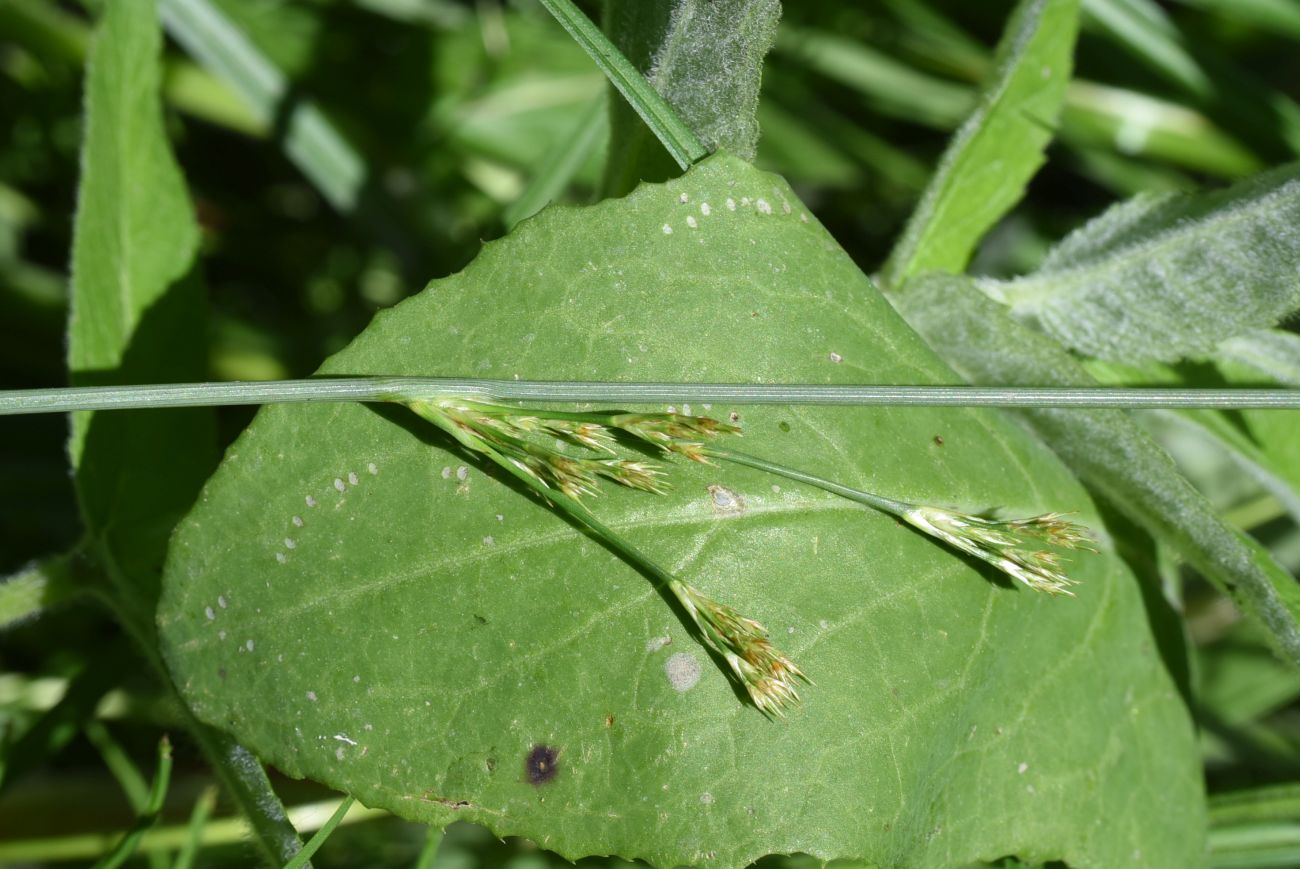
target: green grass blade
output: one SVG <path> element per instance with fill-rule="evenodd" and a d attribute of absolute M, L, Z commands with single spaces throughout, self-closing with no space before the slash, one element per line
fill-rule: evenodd
<path fill-rule="evenodd" d="M 1212 795 L 1209 800 L 1209 818 L 1212 827 L 1225 827 L 1239 824 L 1300 819 L 1300 784 L 1286 783 L 1236 790 Z"/>
<path fill-rule="evenodd" d="M 290 88 L 285 75 L 209 0 L 159 0 L 159 10 L 167 30 L 201 65 L 239 94 L 258 120 L 269 129 L 275 122 Z M 368 171 L 364 160 L 319 109 L 309 101 L 296 101 L 284 122 L 284 148 L 290 159 L 337 210 L 348 213 L 359 206 Z"/>
<path fill-rule="evenodd" d="M 560 137 L 545 155 L 525 189 L 517 199 L 504 209 L 501 219 L 508 229 L 541 210 L 561 194 L 585 162 L 590 158 L 607 132 L 608 124 L 606 100 L 600 97 L 591 103 L 578 119 L 574 127 L 567 135 Z"/>
<path fill-rule="evenodd" d="M 430 826 L 426 834 L 425 842 L 417 859 L 413 869 L 432 869 L 436 864 L 441 846 L 445 833 L 445 829 L 435 826 Z"/>
<path fill-rule="evenodd" d="M 900 286 L 914 275 L 930 271 L 962 272 L 983 235 L 1022 197 L 1027 184 L 1044 160 L 1070 79 L 1079 12 L 1079 0 L 1022 0 L 1008 24 L 999 49 L 995 75 L 983 91 L 979 105 L 954 135 L 936 171 L 882 272 L 887 285 Z"/>
<path fill-rule="evenodd" d="M 1105 148 L 1129 158 L 1146 158 L 1224 177 L 1239 177 L 1264 169 L 1262 161 L 1199 111 L 1137 91 L 1077 79 L 1068 85 L 1058 134 L 1064 145 L 1083 150 Z M 780 53 L 835 81 L 860 92 L 873 112 L 940 130 L 953 130 L 968 114 L 977 97 L 969 87 L 924 73 L 872 48 L 842 37 L 806 30 L 789 32 L 784 27 L 776 45 Z"/>
<path fill-rule="evenodd" d="M 144 795 L 137 809 L 138 821 L 112 851 L 95 864 L 95 869 L 115 869 L 134 855 L 143 836 L 156 822 L 169 786 L 172 767 L 171 745 L 167 737 L 163 736 L 158 745 L 158 765 L 152 785 Z M 138 776 L 138 772 L 130 765 L 131 770 Z"/>
<path fill-rule="evenodd" d="M 1178 471 L 1169 457 L 1125 415 L 1114 411 L 1084 411 L 1034 410 L 1023 413 L 1026 421 L 1086 484 L 1106 496 L 1129 518 L 1178 551 L 1194 567 L 1234 601 L 1240 611 L 1267 630 L 1272 647 L 1289 663 L 1300 668 L 1300 585 L 1257 543 L 1224 523 Z M 958 371 L 972 381 L 1055 383 L 1066 386 L 1095 383 L 1060 344 L 1013 321 L 993 302 L 980 294 L 966 278 L 937 277 L 922 281 L 900 296 L 898 303 L 904 316 Z"/>
<path fill-rule="evenodd" d="M 1270 32 L 1300 40 L 1300 6 L 1292 0 L 1177 0 L 1177 2 L 1204 10 L 1228 20 L 1244 22 Z"/>
<path fill-rule="evenodd" d="M 592 59 L 642 119 L 681 168 L 685 169 L 708 154 L 705 146 L 674 109 L 594 24 L 569 0 L 540 0 L 547 9 Z"/>
<path fill-rule="evenodd" d="M 968 115 L 977 98 L 969 87 L 921 72 L 886 54 L 849 38 L 812 29 L 783 26 L 778 33 L 776 48 L 779 53 L 813 71 L 856 90 L 863 96 L 871 109 L 884 115 L 943 130 L 954 128 Z"/>
<path fill-rule="evenodd" d="M 1194 46 L 1179 30 L 1163 9 L 1152 0 L 1084 0 L 1085 21 L 1102 31 L 1114 42 L 1148 68 L 1186 94 L 1221 125 L 1254 144 L 1266 155 L 1280 160 L 1294 156 L 1300 146 L 1300 107 L 1290 96 L 1248 75 L 1241 66 L 1215 53 L 1211 46 Z"/>
<path fill-rule="evenodd" d="M 348 796 L 340 802 L 337 808 L 326 822 L 311 838 L 295 856 L 284 864 L 284 869 L 301 869 L 308 864 L 311 858 L 324 843 L 339 825 L 355 803 L 355 798 Z"/>
<path fill-rule="evenodd" d="M 209 786 L 203 790 L 195 802 L 187 827 L 188 835 L 183 845 L 178 851 L 170 869 L 191 869 L 201 849 L 204 831 L 215 808 L 219 790 L 214 786 Z"/>

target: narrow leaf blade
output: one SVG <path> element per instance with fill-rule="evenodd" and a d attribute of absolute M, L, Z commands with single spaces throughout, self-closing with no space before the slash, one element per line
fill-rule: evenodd
<path fill-rule="evenodd" d="M 883 271 L 887 286 L 899 286 L 914 275 L 930 271 L 961 272 L 984 234 L 1022 197 L 1025 186 L 1042 162 L 1069 84 L 1079 13 L 1078 0 L 1022 0 L 1009 22 L 998 53 L 997 70 L 981 96 L 980 103 L 956 133 Z"/>

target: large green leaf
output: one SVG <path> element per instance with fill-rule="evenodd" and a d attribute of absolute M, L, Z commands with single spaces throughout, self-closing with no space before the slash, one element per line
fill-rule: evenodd
<path fill-rule="evenodd" d="M 1294 264 L 1300 255 L 1300 235 L 1294 229 L 1300 214 L 1300 165 L 1292 164 L 1252 178 L 1226 190 L 1205 193 L 1145 196 L 1117 205 L 1076 231 L 1054 248 L 1036 273 L 1008 282 L 984 281 L 980 289 L 1009 305 L 1015 316 L 1044 330 L 1073 349 L 1089 355 L 1126 362 L 1166 361 L 1213 352 L 1219 343 L 1250 330 L 1270 325 L 1300 306 L 1300 284 Z"/>
<path fill-rule="evenodd" d="M 930 271 L 962 272 L 983 235 L 1022 197 L 1026 185 L 1041 164 L 1069 84 L 1079 16 L 1079 0 L 1022 0 L 1009 22 L 998 52 L 997 70 L 981 96 L 979 104 L 955 134 L 919 204 L 883 271 L 888 285 L 900 286 L 910 277 Z"/>
<path fill-rule="evenodd" d="M 67 359 L 74 384 L 99 384 L 201 379 L 205 373 L 205 294 L 192 273 L 200 235 L 183 179 L 166 139 L 159 97 L 161 35 L 153 3 L 106 3 L 87 69 L 85 134 L 72 260 L 72 287 Z M 216 460 L 214 420 L 210 409 L 175 409 L 161 411 L 75 414 L 69 447 L 87 539 L 85 553 L 96 566 L 79 572 L 107 576 L 113 607 L 165 681 L 154 635 L 154 618 L 167 540 L 177 520 L 190 506 Z M 285 860 L 301 846 L 257 759 L 223 734 L 198 725 L 192 730 L 229 792 L 250 818 L 261 853 L 272 863 Z"/>
<path fill-rule="evenodd" d="M 1202 857 L 1203 810 L 1199 770 L 1187 716 L 1154 648 L 1136 583 L 1111 553 L 1078 557 L 1079 598 L 1061 600 L 1024 591 L 892 520 L 840 499 L 744 468 L 673 465 L 672 495 L 611 491 L 591 503 L 598 516 L 684 578 L 770 627 L 775 642 L 817 682 L 786 721 L 770 721 L 745 703 L 642 576 L 545 507 L 402 411 L 349 405 L 266 407 L 236 444 L 174 539 L 159 624 L 169 662 L 192 707 L 292 775 L 311 776 L 399 814 L 439 824 L 466 818 L 572 856 L 613 853 L 661 863 L 736 866 L 770 852 L 865 858 L 885 865 L 944 866 L 1014 854 L 1084 866 L 1124 865 L 1138 852 L 1152 865 L 1195 865 Z M 951 382 L 954 377 L 903 323 L 781 180 L 732 157 L 713 157 L 676 181 L 587 209 L 550 209 L 484 251 L 472 266 L 384 313 L 321 373 L 836 382 Z M 1099 527 L 1086 494 L 1051 453 L 1001 415 L 973 410 L 740 408 L 746 450 L 900 498 L 1021 514 L 1064 509 Z M 525 757 L 539 744 L 558 749 L 558 776 L 541 786 L 525 780 Z"/>
<path fill-rule="evenodd" d="M 188 278 L 200 240 L 193 209 L 164 132 L 159 94 L 161 37 L 151 4 L 109 4 L 93 46 L 86 77 L 86 125 L 72 261 L 72 287 L 68 336 L 68 363 L 74 385 L 203 379 L 206 372 L 204 345 L 206 303 L 200 283 Z M 131 611 L 127 617 L 150 633 L 163 556 L 172 525 L 189 506 L 215 462 L 216 450 L 212 411 L 186 408 L 146 414 L 75 414 L 69 446 L 83 518 L 99 555 L 110 564 L 119 606 Z"/>

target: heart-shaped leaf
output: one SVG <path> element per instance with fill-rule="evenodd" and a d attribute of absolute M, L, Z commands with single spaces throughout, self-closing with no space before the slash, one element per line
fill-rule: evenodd
<path fill-rule="evenodd" d="M 1112 554 L 1082 554 L 1072 566 L 1078 598 L 1037 596 L 887 517 L 834 496 L 745 468 L 673 463 L 671 495 L 610 490 L 589 504 L 601 520 L 697 587 L 767 625 L 775 643 L 817 682 L 784 721 L 771 721 L 746 703 L 642 575 L 496 472 L 402 409 L 342 404 L 267 407 L 237 442 L 173 541 L 159 621 L 166 653 L 181 689 L 201 718 L 227 728 L 288 774 L 312 777 L 403 815 L 437 824 L 467 818 L 568 855 L 617 854 L 659 863 L 737 866 L 771 852 L 863 858 L 887 865 L 942 866 L 1012 854 L 1084 865 L 1192 865 L 1203 855 L 1203 799 L 1191 725 L 1153 645 L 1136 583 Z M 679 180 L 587 209 L 550 209 L 484 250 L 474 264 L 380 317 L 321 373 L 463 375 L 513 378 L 922 383 L 954 379 L 779 179 L 726 156 L 710 159 Z M 1100 528 L 1084 491 L 1045 447 L 997 413 L 946 409 L 713 408 L 691 408 L 724 419 L 739 411 L 744 450 L 897 498 L 1024 515 L 1059 509 Z"/>

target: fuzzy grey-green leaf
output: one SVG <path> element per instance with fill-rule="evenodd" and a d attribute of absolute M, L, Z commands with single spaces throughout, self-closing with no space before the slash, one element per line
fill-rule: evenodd
<path fill-rule="evenodd" d="M 980 286 L 987 294 L 1009 305 L 1014 316 L 1039 328 L 1081 353 L 1122 362 L 1167 361 L 1212 353 L 1221 342 L 1248 331 L 1272 325 L 1300 305 L 1300 169 L 1293 164 L 1252 178 L 1226 190 L 1208 193 L 1143 196 L 1116 206 L 1070 235 L 1050 253 L 1037 273 L 1007 282 L 984 281 Z"/>
<path fill-rule="evenodd" d="M 816 682 L 781 723 L 750 707 L 643 576 L 497 473 L 400 409 L 345 404 L 266 407 L 237 442 L 174 541 L 159 620 L 168 659 L 187 699 L 204 719 L 229 729 L 289 774 L 310 776 L 405 816 L 437 824 L 468 818 L 567 855 L 616 854 L 664 865 L 741 866 L 765 854 L 797 852 L 919 867 L 948 866 L 1012 853 L 1084 866 L 1122 865 L 1137 850 L 1158 865 L 1195 865 L 1201 858 L 1204 808 L 1190 721 L 1156 653 L 1134 580 L 1112 554 L 1081 555 L 1071 565 L 1080 596 L 1064 601 L 1018 589 L 892 519 L 826 493 L 749 469 L 673 462 L 673 492 L 663 497 L 612 487 L 589 505 L 599 519 L 706 594 L 765 624 L 778 646 Z M 950 382 L 954 377 L 903 323 L 781 180 L 725 155 L 703 162 L 680 180 L 586 209 L 548 209 L 484 251 L 467 270 L 384 313 L 322 372 L 709 381 Z M 1096 511 L 1066 469 L 1029 435 L 997 414 L 972 410 L 691 407 L 724 420 L 738 411 L 746 450 L 908 501 L 1025 515 L 1065 509 L 1096 528 Z"/>

